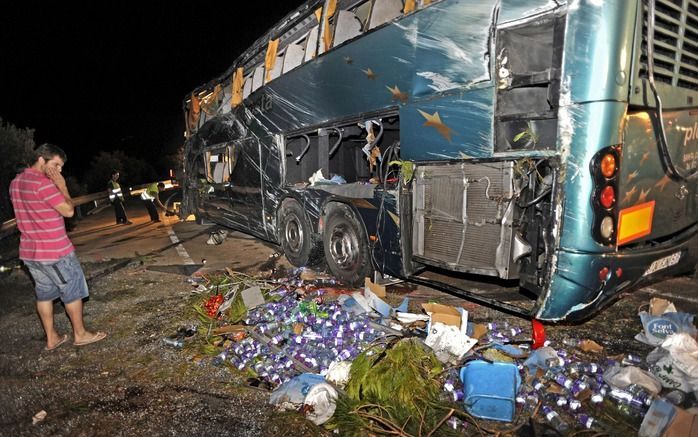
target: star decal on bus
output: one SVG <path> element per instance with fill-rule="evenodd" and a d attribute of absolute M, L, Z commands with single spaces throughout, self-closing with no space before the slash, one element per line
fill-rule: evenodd
<path fill-rule="evenodd" d="M 639 175 L 639 171 L 637 170 L 636 170 L 629 174 L 628 174 L 627 178 L 627 182 L 630 182 L 634 179 Z"/>
<path fill-rule="evenodd" d="M 376 79 L 377 75 L 373 72 L 371 68 L 369 68 L 365 70 L 362 70 L 363 73 L 365 73 L 368 79 L 372 80 Z"/>
<path fill-rule="evenodd" d="M 644 162 L 648 160 L 649 158 L 650 152 L 648 151 L 643 154 L 639 164 L 640 166 L 644 164 Z"/>
<path fill-rule="evenodd" d="M 439 134 L 443 136 L 450 144 L 451 140 L 452 134 L 457 134 L 456 132 L 441 121 L 438 111 L 431 114 L 418 110 L 418 111 L 427 121 L 422 125 L 435 128 Z"/>
<path fill-rule="evenodd" d="M 392 100 L 398 100 L 403 103 L 406 103 L 408 99 L 408 95 L 407 93 L 400 90 L 396 84 L 393 88 L 386 86 L 387 89 L 391 92 L 392 96 Z"/>
<path fill-rule="evenodd" d="M 637 186 L 633 186 L 633 188 L 629 191 L 627 191 L 621 203 L 625 204 L 630 202 L 632 198 L 633 198 L 637 191 Z"/>
<path fill-rule="evenodd" d="M 651 189 L 652 188 L 650 188 L 645 191 L 646 190 L 642 189 L 638 198 L 637 203 L 643 203 L 647 201 L 647 195 L 650 193 Z"/>
<path fill-rule="evenodd" d="M 670 181 L 670 178 L 666 175 L 664 175 L 663 178 L 658 181 L 655 185 L 655 187 L 658 187 L 660 192 L 662 192 L 666 186 Z"/>

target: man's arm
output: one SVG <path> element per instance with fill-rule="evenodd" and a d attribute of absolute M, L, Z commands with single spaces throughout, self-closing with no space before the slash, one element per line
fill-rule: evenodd
<path fill-rule="evenodd" d="M 74 205 L 71 197 L 68 191 L 65 180 L 60 172 L 53 168 L 48 168 L 46 172 L 47 176 L 56 186 L 59 191 L 64 197 L 64 201 L 53 207 L 64 217 L 71 218 L 74 214 Z"/>
<path fill-rule="evenodd" d="M 154 200 L 154 203 L 160 208 L 165 211 L 167 211 L 166 207 L 160 201 L 158 196 L 156 196 Z"/>

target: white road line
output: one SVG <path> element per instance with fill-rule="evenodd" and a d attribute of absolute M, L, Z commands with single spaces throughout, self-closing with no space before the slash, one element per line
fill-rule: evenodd
<path fill-rule="evenodd" d="M 186 250 L 182 244 L 178 244 L 180 241 L 173 230 L 170 228 L 168 228 L 168 232 L 171 242 L 178 245 L 174 247 L 175 249 L 179 255 L 179 256 L 183 258 L 186 265 L 194 265 L 195 263 L 189 255 Z"/>
<path fill-rule="evenodd" d="M 698 303 L 698 299 L 679 295 L 669 292 L 665 292 L 654 288 L 647 287 L 640 290 L 653 295 L 658 295 L 662 297 L 669 298 L 686 301 L 693 303 Z"/>

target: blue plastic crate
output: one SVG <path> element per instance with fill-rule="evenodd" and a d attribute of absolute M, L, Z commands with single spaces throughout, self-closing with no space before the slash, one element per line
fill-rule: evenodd
<path fill-rule="evenodd" d="M 475 417 L 492 420 L 512 422 L 516 408 L 515 400 L 521 381 L 517 366 L 511 363 L 498 362 L 492 363 L 478 360 L 467 363 L 460 371 L 460 377 L 464 387 L 464 402 L 466 411 Z"/>

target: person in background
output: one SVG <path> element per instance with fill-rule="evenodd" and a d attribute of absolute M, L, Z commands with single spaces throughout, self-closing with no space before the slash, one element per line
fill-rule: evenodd
<path fill-rule="evenodd" d="M 12 180 L 10 187 L 10 195 L 20 236 L 19 257 L 24 263 L 35 281 L 36 309 L 47 338 L 45 350 L 53 350 L 67 341 L 68 335 L 61 335 L 55 330 L 53 304 L 55 300 L 60 298 L 72 325 L 74 346 L 82 346 L 102 340 L 108 335 L 102 331 L 92 332 L 86 330 L 83 320 L 83 300 L 90 295 L 84 274 L 74 248 L 66 233 L 64 219 L 74 215 L 74 205 L 61 172 L 67 158 L 65 152 L 55 145 L 43 144 L 37 148 L 35 162 Z"/>
<path fill-rule="evenodd" d="M 118 181 L 120 175 L 117 170 L 113 170 L 109 181 L 108 182 L 108 188 L 109 198 L 114 208 L 117 224 L 129 225 L 133 223 L 127 219 L 124 207 L 124 198 L 122 190 Z"/>
<path fill-rule="evenodd" d="M 161 222 L 157 209 L 158 207 L 169 214 L 171 214 L 161 202 L 159 199 L 159 192 L 163 191 L 165 187 L 164 183 L 160 182 L 150 184 L 141 194 L 141 198 L 144 202 L 150 216 L 152 222 Z"/>

